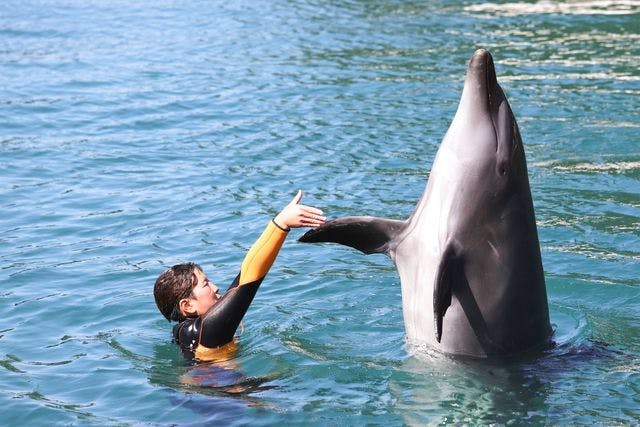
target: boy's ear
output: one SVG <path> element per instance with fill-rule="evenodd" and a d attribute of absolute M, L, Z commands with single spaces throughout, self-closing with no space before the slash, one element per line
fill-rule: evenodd
<path fill-rule="evenodd" d="M 192 302 L 190 298 L 184 298 L 179 301 L 179 307 L 181 312 L 183 316 L 187 317 L 194 310 Z"/>

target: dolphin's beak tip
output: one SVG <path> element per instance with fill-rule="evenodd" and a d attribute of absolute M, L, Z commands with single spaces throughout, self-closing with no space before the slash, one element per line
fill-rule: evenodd
<path fill-rule="evenodd" d="M 494 62 L 491 54 L 487 49 L 480 48 L 475 51 L 469 63 L 468 67 L 467 78 L 471 78 L 474 82 L 478 78 L 484 81 L 483 85 L 489 84 L 489 85 L 493 86 L 497 85 Z"/>
<path fill-rule="evenodd" d="M 487 50 L 483 48 L 480 48 L 475 51 L 472 57 L 471 62 L 472 63 L 477 63 L 479 62 L 483 64 L 488 64 L 492 63 L 492 57 L 491 53 Z"/>

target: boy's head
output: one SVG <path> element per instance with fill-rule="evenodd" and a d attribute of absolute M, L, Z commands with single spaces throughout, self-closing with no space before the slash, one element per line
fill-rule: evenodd
<path fill-rule="evenodd" d="M 182 321 L 187 317 L 194 317 L 205 313 L 220 297 L 217 287 L 208 280 L 201 267 L 194 263 L 177 264 L 162 273 L 157 279 L 154 286 L 154 296 L 156 304 L 161 313 L 170 321 Z"/>

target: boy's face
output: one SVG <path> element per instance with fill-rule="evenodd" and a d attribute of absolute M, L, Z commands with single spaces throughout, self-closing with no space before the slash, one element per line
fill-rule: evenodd
<path fill-rule="evenodd" d="M 191 314 L 195 313 L 199 316 L 205 313 L 221 298 L 218 287 L 208 280 L 208 279 L 204 273 L 198 269 L 193 272 L 197 278 L 197 283 L 192 290 L 191 296 L 187 298 L 189 300 L 188 304 L 186 311 Z M 188 313 L 182 313 L 186 315 Z"/>

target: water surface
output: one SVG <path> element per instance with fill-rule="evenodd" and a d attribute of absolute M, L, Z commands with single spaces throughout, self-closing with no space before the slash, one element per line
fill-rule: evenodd
<path fill-rule="evenodd" d="M 442 423 L 629 424 L 640 419 L 640 119 L 640 1 L 527 2 L 435 1 L 297 1 L 175 2 L 11 0 L 0 5 L 0 293 L 0 400 L 6 425 L 271 424 L 409 424 Z M 297 244 L 300 231 L 293 232 L 247 315 L 235 357 L 223 363 L 194 367 L 184 362 L 169 338 L 170 325 L 158 314 L 150 291 L 156 276 L 166 267 L 184 261 L 197 261 L 220 286 L 232 281 L 244 254 L 271 216 L 301 187 L 308 203 L 322 207 L 330 217 L 359 214 L 404 218 L 411 213 L 424 188 L 433 157 L 455 111 L 470 55 L 479 47 L 489 49 L 523 135 L 539 231 L 556 347 L 542 354 L 483 362 L 452 358 L 426 350 L 417 354 L 405 346 L 398 272 L 383 255 L 364 256 L 343 246 Z"/>

